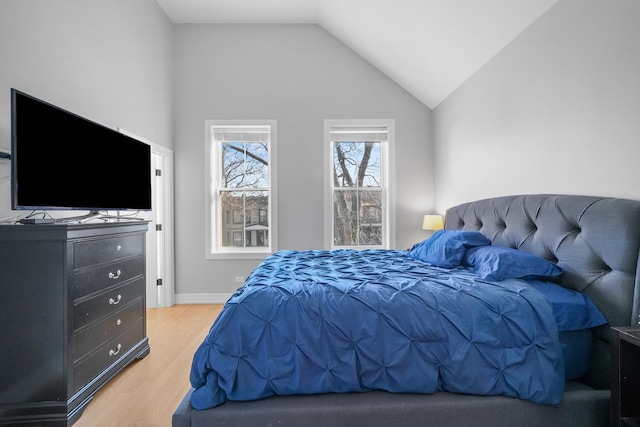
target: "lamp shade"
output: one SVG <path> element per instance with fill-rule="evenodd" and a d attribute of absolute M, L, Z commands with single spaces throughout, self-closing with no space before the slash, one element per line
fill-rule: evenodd
<path fill-rule="evenodd" d="M 434 231 L 444 229 L 444 221 L 442 215 L 424 215 L 422 229 L 426 230 L 430 230 Z"/>

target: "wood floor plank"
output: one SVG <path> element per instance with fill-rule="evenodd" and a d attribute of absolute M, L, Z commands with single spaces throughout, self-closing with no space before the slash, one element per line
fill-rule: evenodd
<path fill-rule="evenodd" d="M 201 343 L 223 306 L 218 304 L 208 305 L 176 305 L 172 307 L 147 309 L 147 329 L 151 350 L 148 356 L 131 364 L 96 394 L 74 427 L 167 427 L 171 425 L 171 416 L 189 388 L 189 372 L 194 352 Z"/>

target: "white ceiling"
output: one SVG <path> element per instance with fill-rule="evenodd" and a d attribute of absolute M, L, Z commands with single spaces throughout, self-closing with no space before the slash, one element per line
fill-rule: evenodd
<path fill-rule="evenodd" d="M 317 23 L 391 78 L 427 106 L 433 108 L 437 105 L 558 0 L 157 0 L 173 23 Z"/>

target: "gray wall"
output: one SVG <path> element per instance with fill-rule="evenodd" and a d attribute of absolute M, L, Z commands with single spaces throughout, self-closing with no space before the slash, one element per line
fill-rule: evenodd
<path fill-rule="evenodd" d="M 185 25 L 175 26 L 175 85 L 176 263 L 176 291 L 179 301 L 184 301 L 185 294 L 220 294 L 220 298 L 237 289 L 234 276 L 246 276 L 259 261 L 226 261 L 205 259 L 205 242 L 204 121 L 208 119 L 276 119 L 278 128 L 277 154 L 278 216 L 278 246 L 282 249 L 318 249 L 323 247 L 323 119 L 395 119 L 396 139 L 396 247 L 407 247 L 425 236 L 420 228 L 422 215 L 432 207 L 433 189 L 430 110 L 340 42 L 317 25 Z M 209 297 L 201 295 L 192 296 L 196 300 Z"/>
<path fill-rule="evenodd" d="M 172 25 L 155 0 L 0 0 L 0 149 L 10 150 L 10 88 L 15 88 L 112 128 L 120 127 L 166 147 L 172 148 Z M 1 178 L 10 175 L 10 162 L 0 160 L 0 219 L 16 214 L 10 210 L 10 181 Z M 53 128 L 51 144 L 65 144 Z M 86 180 L 90 185 L 90 177 L 79 177 Z"/>
<path fill-rule="evenodd" d="M 568 193 L 612 196 L 640 199 L 640 45 L 640 2 L 635 0 L 560 0 L 510 44 L 493 58 L 433 111 L 436 183 L 436 206 L 440 212 L 457 203 L 480 198 L 519 193 Z"/>

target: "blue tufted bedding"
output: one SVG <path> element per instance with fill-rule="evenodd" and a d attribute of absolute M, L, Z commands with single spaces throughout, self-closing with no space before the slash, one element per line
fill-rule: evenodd
<path fill-rule="evenodd" d="M 379 390 L 405 393 L 432 393 L 440 390 L 470 394 L 511 396 L 546 404 L 559 404 L 564 390 L 564 370 L 557 329 L 550 307 L 542 295 L 522 281 L 486 282 L 465 269 L 440 269 L 409 257 L 406 251 L 380 250 L 339 250 L 335 251 L 280 251 L 265 259 L 227 303 L 204 341 L 194 355 L 190 379 L 194 389 L 190 402 L 195 409 L 208 409 L 229 400 L 253 400 L 278 395 Z"/>

